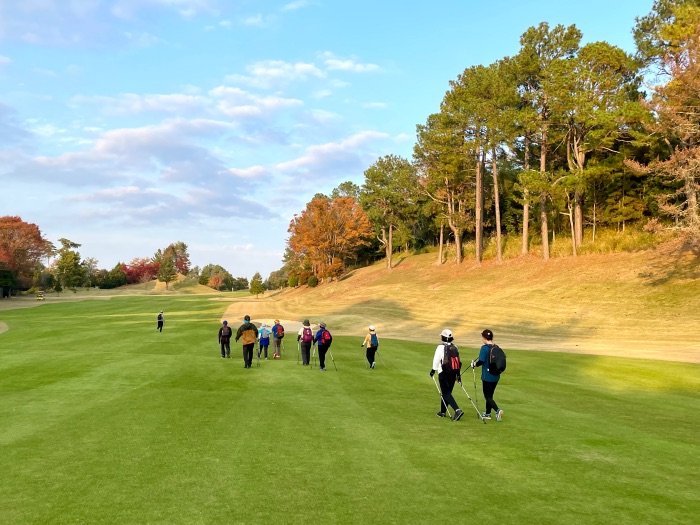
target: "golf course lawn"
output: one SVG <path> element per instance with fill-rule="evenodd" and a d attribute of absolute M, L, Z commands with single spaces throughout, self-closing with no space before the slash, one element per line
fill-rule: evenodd
<path fill-rule="evenodd" d="M 361 343 L 364 335 L 335 337 L 326 373 L 297 364 L 295 334 L 287 334 L 284 358 L 244 369 L 239 345 L 232 342 L 232 359 L 221 359 L 216 335 L 227 304 L 204 296 L 149 296 L 80 301 L 0 312 L 8 329 L 0 335 L 0 524 L 434 524 L 446 522 L 488 524 L 625 524 L 698 523 L 699 507 L 700 364 L 505 349 L 509 363 L 494 396 L 505 412 L 504 421 L 482 423 L 460 387 L 454 393 L 465 415 L 459 422 L 436 418 L 440 398 L 429 375 L 435 344 L 381 339 L 377 369 L 367 370 Z M 481 383 L 466 370 L 463 386 L 483 411 Z M 466 363 L 478 355 L 474 343 L 456 342 Z M 157 311 L 167 314 L 163 333 L 155 331 Z"/>

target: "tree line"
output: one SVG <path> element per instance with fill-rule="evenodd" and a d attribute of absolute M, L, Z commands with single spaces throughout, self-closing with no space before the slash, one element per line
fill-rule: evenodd
<path fill-rule="evenodd" d="M 260 274 L 256 273 L 251 283 L 244 277 L 235 277 L 220 265 L 208 264 L 201 269 L 197 266 L 191 267 L 187 245 L 181 240 L 157 250 L 152 257 L 138 257 L 127 263 L 119 262 L 111 269 L 99 269 L 97 260 L 91 257 L 83 258 L 78 250 L 82 245 L 65 238 L 59 239 L 60 248 L 45 238 L 36 224 L 26 222 L 16 216 L 0 216 L 0 288 L 3 296 L 8 296 L 12 290 L 53 290 L 57 292 L 82 288 L 97 288 L 110 289 L 129 284 L 147 284 L 155 280 L 165 282 L 166 290 L 179 274 L 215 290 L 230 291 L 250 289 L 255 294 L 263 293 L 265 289 Z"/>
<path fill-rule="evenodd" d="M 396 249 L 438 245 L 438 264 L 444 261 L 443 244 L 450 239 L 457 264 L 462 263 L 465 242 L 472 247 L 475 263 L 483 261 L 485 245 L 492 243 L 497 261 L 503 258 L 504 237 L 519 238 L 519 252 L 526 255 L 536 248 L 545 261 L 550 257 L 550 243 L 555 234 L 567 239 L 574 257 L 585 242 L 594 242 L 600 229 L 623 230 L 630 226 L 652 232 L 670 228 L 686 232 L 691 240 L 700 238 L 698 206 L 700 147 L 700 0 L 656 0 L 650 13 L 637 19 L 633 32 L 638 52 L 632 55 L 606 42 L 581 43 L 583 35 L 575 25 L 551 27 L 545 22 L 522 33 L 519 53 L 490 64 L 468 67 L 450 83 L 437 111 L 417 126 L 412 160 L 387 154 L 365 170 L 363 186 L 344 182 L 328 196 L 317 194 L 291 222 L 283 269 L 272 273 L 268 283 L 280 286 L 336 277 L 348 266 L 382 255 L 389 269 Z"/>

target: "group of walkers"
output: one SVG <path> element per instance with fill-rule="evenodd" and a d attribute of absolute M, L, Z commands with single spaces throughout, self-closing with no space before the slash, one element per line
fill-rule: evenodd
<path fill-rule="evenodd" d="M 471 370 L 481 367 L 482 390 L 486 405 L 486 411 L 481 413 L 462 383 L 461 371 L 462 363 L 451 330 L 445 328 L 441 333 L 441 342 L 435 350 L 430 374 L 440 394 L 440 408 L 436 415 L 442 418 L 450 415 L 453 421 L 458 421 L 464 414 L 452 394 L 456 383 L 462 388 L 482 421 L 490 420 L 493 413 L 497 421 L 501 421 L 503 417 L 503 410 L 499 408 L 493 397 L 500 378 L 500 374 L 505 370 L 505 354 L 494 342 L 494 334 L 488 328 L 481 333 L 483 343 L 478 356 L 469 363 Z M 250 321 L 250 317 L 246 315 L 243 323 L 236 332 L 235 341 L 241 340 L 243 349 L 244 368 L 252 368 L 255 343 L 260 344 L 257 355 L 258 361 L 262 355 L 268 360 L 268 348 L 272 339 L 273 347 L 273 358 L 281 358 L 283 348 L 284 328 L 277 319 L 271 329 L 263 322 L 259 329 Z M 309 320 L 305 319 L 297 334 L 298 353 L 302 366 L 310 366 L 312 346 L 317 346 L 319 366 L 320 371 L 326 371 L 326 357 L 332 343 L 332 336 L 324 322 L 319 323 L 319 330 L 314 334 Z M 361 347 L 366 347 L 366 359 L 370 370 L 375 368 L 379 341 L 374 324 L 370 325 Z M 218 335 L 222 358 L 230 358 L 230 342 L 233 332 L 224 319 Z M 473 385 L 476 391 L 476 378 Z M 438 381 L 433 377 L 437 373 Z"/>

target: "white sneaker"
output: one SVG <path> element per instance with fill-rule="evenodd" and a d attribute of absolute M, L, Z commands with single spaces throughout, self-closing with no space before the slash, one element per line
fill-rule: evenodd
<path fill-rule="evenodd" d="M 503 410 L 499 409 L 496 415 L 496 419 L 497 421 L 501 421 L 503 417 Z"/>
<path fill-rule="evenodd" d="M 374 369 L 375 367 L 375 362 L 373 362 L 370 368 Z"/>

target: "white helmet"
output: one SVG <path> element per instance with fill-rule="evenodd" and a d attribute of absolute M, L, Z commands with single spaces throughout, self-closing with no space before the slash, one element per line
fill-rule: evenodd
<path fill-rule="evenodd" d="M 444 329 L 440 334 L 442 338 L 447 339 L 452 339 L 453 337 L 452 331 L 448 329 Z"/>

